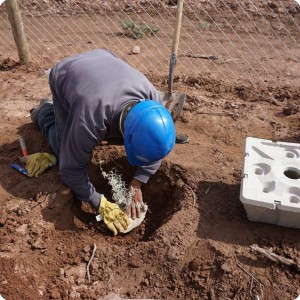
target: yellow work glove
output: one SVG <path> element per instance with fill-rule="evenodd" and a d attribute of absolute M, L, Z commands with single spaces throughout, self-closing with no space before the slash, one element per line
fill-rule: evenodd
<path fill-rule="evenodd" d="M 38 175 L 42 174 L 47 168 L 52 166 L 56 164 L 57 160 L 55 156 L 48 153 L 36 153 L 26 156 L 22 157 L 20 160 L 21 162 L 26 164 L 26 167 L 25 167 L 28 172 L 28 176 L 31 177 L 38 177 Z"/>
<path fill-rule="evenodd" d="M 125 231 L 130 223 L 129 219 L 126 213 L 123 212 L 117 204 L 110 202 L 103 196 L 102 196 L 99 207 L 98 211 L 102 216 L 104 222 L 110 231 L 112 231 L 115 236 L 119 232 L 121 232 Z"/>

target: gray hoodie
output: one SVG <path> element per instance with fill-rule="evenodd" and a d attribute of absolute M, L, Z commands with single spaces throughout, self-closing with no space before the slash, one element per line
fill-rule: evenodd
<path fill-rule="evenodd" d="M 134 69 L 111 52 L 101 49 L 79 54 L 65 59 L 54 66 L 51 71 L 49 79 L 50 88 L 53 95 L 54 106 L 64 111 L 66 116 L 65 125 L 61 141 L 59 159 L 59 167 L 62 179 L 67 184 L 78 199 L 89 202 L 93 208 L 97 208 L 102 195 L 95 190 L 87 175 L 87 168 L 94 146 L 98 144 L 105 139 L 122 137 L 119 128 L 120 114 L 128 103 L 145 99 L 150 99 L 163 103 L 159 92 L 142 73 Z M 159 161 L 150 166 L 138 167 L 134 177 L 144 183 L 156 172 L 162 162 Z"/>

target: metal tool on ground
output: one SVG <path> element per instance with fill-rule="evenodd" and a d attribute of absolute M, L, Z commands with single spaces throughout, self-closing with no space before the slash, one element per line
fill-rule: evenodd
<path fill-rule="evenodd" d="M 23 155 L 23 156 L 27 156 L 28 154 L 27 149 L 24 138 L 22 137 L 21 136 L 19 140 Z"/>
<path fill-rule="evenodd" d="M 185 102 L 186 94 L 182 93 L 177 94 L 179 93 L 174 94 L 172 93 L 170 97 L 164 95 L 164 106 L 171 112 L 172 118 L 174 122 L 175 123 L 179 117 L 183 108 L 184 102 Z"/>
<path fill-rule="evenodd" d="M 22 174 L 28 176 L 28 172 L 23 166 L 16 164 L 10 164 L 10 167 L 16 170 Z M 22 151 L 24 157 L 28 155 L 28 154 L 24 138 L 22 137 L 21 136 L 19 140 Z"/>
<path fill-rule="evenodd" d="M 24 168 L 21 166 L 17 164 L 10 164 L 10 167 L 27 176 L 28 176 L 28 171 Z"/>

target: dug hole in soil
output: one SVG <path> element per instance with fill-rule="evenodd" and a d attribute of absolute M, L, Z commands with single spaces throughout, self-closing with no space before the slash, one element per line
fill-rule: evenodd
<path fill-rule="evenodd" d="M 242 79 L 238 82 L 223 77 L 222 64 L 216 69 L 213 61 L 204 61 L 199 67 L 199 74 L 187 77 L 178 71 L 184 60 L 179 64 L 174 82 L 174 92 L 186 92 L 187 98 L 182 114 L 176 124 L 177 133 L 189 135 L 189 144 L 176 144 L 174 149 L 163 162 L 160 169 L 143 188 L 144 199 L 149 207 L 144 223 L 129 234 L 114 237 L 95 221 L 95 216 L 88 204 L 76 200 L 61 180 L 58 168 L 54 167 L 37 178 L 28 178 L 10 168 L 10 163 L 19 163 L 20 152 L 19 137 L 24 136 L 29 153 L 42 152 L 52 152 L 42 136 L 30 119 L 29 110 L 37 105 L 40 99 L 51 94 L 44 73 L 51 65 L 33 64 L 28 67 L 21 66 L 11 58 L 0 55 L 0 118 L 0 165 L 1 169 L 0 206 L 0 293 L 6 300 L 65 299 L 212 299 L 252 299 L 256 295 L 265 300 L 284 299 L 294 300 L 300 293 L 300 230 L 261 223 L 249 222 L 239 198 L 245 140 L 247 136 L 287 142 L 299 143 L 300 139 L 300 104 L 299 63 L 287 58 L 286 48 L 279 48 L 279 52 L 286 61 L 273 58 L 277 68 L 265 76 L 265 84 L 257 81 L 257 73 L 251 68 L 246 75 L 254 81 L 252 85 Z M 98 191 L 111 198 L 111 187 L 101 174 L 100 165 L 107 172 L 114 169 L 128 185 L 135 169 L 128 165 L 123 145 L 104 143 L 95 148 L 88 172 L 91 179 Z M 294 262 L 291 266 L 275 262 L 249 248 L 253 244 Z M 158 75 L 150 71 L 146 75 L 160 91 L 167 91 L 167 75 Z M 129 63 L 142 64 L 143 58 L 122 53 Z M 260 67 L 269 68 L 269 60 L 262 59 L 255 68 L 262 73 Z M 292 49 L 295 56 L 300 61 L 299 47 Z M 232 63 L 232 72 L 239 78 L 239 73 Z M 219 44 L 211 40 L 211 46 L 217 49 Z M 271 34 L 268 41 L 276 43 L 275 37 Z M 243 46 L 240 41 L 235 41 L 235 47 Z M 244 60 L 252 61 L 245 51 Z M 117 42 L 118 37 L 112 36 L 111 43 Z M 86 269 L 89 262 L 90 281 Z M 257 32 L 252 31 L 254 37 L 260 38 Z M 233 35 L 228 32 L 229 39 L 235 40 Z M 257 24 L 263 30 L 265 24 Z M 194 64 L 200 64 L 196 58 Z"/>

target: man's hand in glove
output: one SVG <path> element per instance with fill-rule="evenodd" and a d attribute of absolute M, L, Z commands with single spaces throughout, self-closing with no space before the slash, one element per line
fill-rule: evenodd
<path fill-rule="evenodd" d="M 56 165 L 57 161 L 56 157 L 55 156 L 48 153 L 36 153 L 20 158 L 21 162 L 26 164 L 26 168 L 28 172 L 28 176 L 31 177 L 38 177 L 38 175 L 42 174 L 47 168 L 51 166 Z"/>
<path fill-rule="evenodd" d="M 134 195 L 133 193 L 131 200 L 131 203 L 128 209 L 128 214 L 131 219 L 134 220 L 137 218 L 140 218 L 142 212 L 146 212 L 147 208 L 143 201 L 142 191 L 141 190 L 142 182 L 136 179 L 132 179 L 132 180 L 129 185 L 128 190 L 129 193 L 133 191 Z"/>
<path fill-rule="evenodd" d="M 129 219 L 126 213 L 125 213 L 121 210 L 117 204 L 110 202 L 103 196 L 102 197 L 100 203 L 99 209 L 98 210 L 99 212 L 102 216 L 104 222 L 110 231 L 112 231 L 115 236 L 118 232 L 122 232 L 125 231 L 130 223 Z"/>

